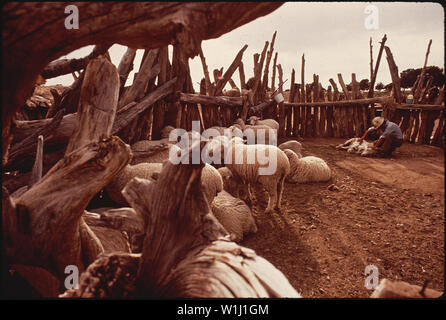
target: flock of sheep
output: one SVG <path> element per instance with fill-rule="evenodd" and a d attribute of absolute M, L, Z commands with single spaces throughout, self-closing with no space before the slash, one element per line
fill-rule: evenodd
<path fill-rule="evenodd" d="M 291 140 L 276 146 L 279 124 L 273 119 L 262 120 L 254 116 L 248 119 L 247 124 L 241 119 L 237 119 L 233 125 L 228 128 L 222 127 L 211 127 L 221 135 L 205 138 L 206 143 L 204 147 L 209 155 L 218 155 L 220 161 L 206 163 L 202 171 L 201 182 L 213 214 L 230 235 L 232 241 L 240 242 L 246 234 L 257 232 L 257 225 L 251 208 L 252 204 L 252 187 L 257 184 L 262 186 L 269 196 L 268 203 L 265 213 L 269 213 L 276 209 L 280 210 L 285 183 L 300 183 L 328 181 L 331 177 L 331 170 L 323 159 L 312 156 L 302 157 L 302 144 L 295 140 Z M 134 156 L 131 163 L 118 173 L 106 188 L 107 193 L 112 200 L 121 206 L 129 206 L 121 192 L 127 183 L 135 177 L 143 178 L 152 181 L 156 180 L 162 169 L 164 161 L 168 161 L 173 154 L 180 154 L 185 148 L 181 143 L 172 139 L 173 127 L 169 126 L 162 129 L 162 140 L 143 140 L 135 143 L 131 147 Z M 276 164 L 274 172 L 267 174 L 261 174 L 261 170 L 271 165 L 255 157 L 254 161 L 247 161 L 248 157 L 264 154 L 270 162 L 273 158 L 268 155 L 274 155 Z M 265 140 L 261 138 L 257 141 L 243 139 L 243 134 L 248 128 L 255 133 L 256 140 L 260 137 L 259 132 L 265 134 Z M 190 131 L 185 138 L 190 140 L 195 135 L 202 136 L 194 131 Z M 142 152 L 146 152 L 142 157 L 134 155 Z M 234 159 L 237 154 L 242 156 L 238 159 Z"/>

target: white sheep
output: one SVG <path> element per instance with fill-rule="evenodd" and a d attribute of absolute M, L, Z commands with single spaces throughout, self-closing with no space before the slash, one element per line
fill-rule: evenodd
<path fill-rule="evenodd" d="M 282 151 L 286 149 L 292 150 L 299 158 L 302 158 L 302 152 L 301 154 L 302 148 L 302 147 L 301 143 L 295 140 L 290 140 L 283 143 L 278 146 Z"/>
<path fill-rule="evenodd" d="M 121 192 L 125 186 L 132 178 L 137 177 L 146 179 L 154 182 L 153 174 L 161 172 L 162 167 L 162 163 L 140 163 L 135 165 L 128 165 L 121 170 L 112 180 L 105 188 L 110 198 L 115 202 L 119 204 L 124 206 L 128 206 L 128 204 Z"/>
<path fill-rule="evenodd" d="M 251 233 L 256 233 L 258 229 L 251 211 L 245 202 L 235 197 L 223 190 L 215 197 L 211 205 L 212 212 L 217 219 L 229 233 L 232 241 L 239 242 L 243 240 L 244 235 Z"/>
<path fill-rule="evenodd" d="M 226 166 L 231 172 L 233 179 L 241 181 L 244 185 L 260 183 L 269 195 L 268 205 L 265 212 L 271 212 L 275 208 L 280 209 L 285 179 L 290 171 L 290 164 L 288 159 L 284 152 L 275 146 L 269 145 L 246 145 L 232 141 L 229 143 L 222 143 L 215 141 L 211 141 L 207 146 L 209 155 L 217 153 L 223 159 Z"/>
<path fill-rule="evenodd" d="M 267 119 L 261 120 L 260 117 L 255 116 L 251 116 L 248 120 L 248 123 L 251 125 L 265 125 L 271 127 L 272 129 L 279 130 L 279 124 L 276 120 L 272 119 Z"/>
<path fill-rule="evenodd" d="M 243 131 L 243 133 L 247 138 L 247 144 L 258 144 L 259 142 L 266 145 L 276 145 L 277 141 L 277 130 L 270 127 L 266 125 L 246 125 L 242 119 L 238 118 L 235 122 L 233 126 L 238 128 Z M 253 136 L 249 135 L 253 134 Z"/>
<path fill-rule="evenodd" d="M 289 159 L 290 167 L 290 173 L 285 180 L 290 183 L 298 183 L 317 182 L 321 182 L 330 180 L 331 176 L 331 170 L 323 159 L 317 157 L 311 156 L 307 156 L 299 159 L 299 158 L 293 151 L 289 149 L 285 149 L 284 152 Z"/>
<path fill-rule="evenodd" d="M 365 140 L 360 141 L 359 143 L 359 138 L 352 138 L 350 139 L 349 139 L 345 142 L 336 146 L 336 149 L 341 150 L 347 150 L 348 153 L 355 153 L 360 154 L 363 156 L 372 154 L 374 151 L 371 147 L 373 146 L 373 142 L 369 142 Z"/>
<path fill-rule="evenodd" d="M 163 163 L 140 163 L 136 165 L 128 165 L 121 170 L 106 187 L 107 193 L 112 200 L 120 205 L 127 206 L 128 204 L 122 194 L 122 190 L 130 180 L 135 177 L 142 178 L 152 181 L 156 180 L 156 176 L 161 172 Z M 217 169 L 208 164 L 206 164 L 202 171 L 201 181 L 203 186 L 209 203 L 211 203 L 214 198 L 219 192 L 223 190 L 223 181 L 221 176 Z"/>

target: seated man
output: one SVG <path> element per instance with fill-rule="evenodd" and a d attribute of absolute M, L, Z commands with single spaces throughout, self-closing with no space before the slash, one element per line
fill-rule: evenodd
<path fill-rule="evenodd" d="M 367 138 L 368 135 L 372 132 L 377 131 L 381 133 L 379 139 L 375 142 L 373 147 L 371 147 L 377 151 L 377 156 L 385 157 L 389 157 L 396 148 L 401 146 L 403 142 L 403 138 L 402 133 L 398 125 L 388 120 L 386 120 L 382 117 L 375 117 L 372 121 L 372 125 L 358 141 L 360 142 Z"/>

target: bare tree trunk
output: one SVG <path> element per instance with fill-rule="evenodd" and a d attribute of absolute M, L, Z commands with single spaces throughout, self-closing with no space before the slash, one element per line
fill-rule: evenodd
<path fill-rule="evenodd" d="M 418 83 L 417 87 L 415 91 L 414 99 L 414 103 L 416 103 L 420 101 L 422 97 L 421 94 L 421 90 L 424 84 L 424 79 L 427 65 L 428 57 L 430 52 L 430 48 L 432 43 L 432 40 L 430 40 L 428 46 L 425 58 L 425 61 L 422 70 L 421 69 L 420 79 Z"/>
<path fill-rule="evenodd" d="M 235 71 L 239 65 L 242 59 L 244 51 L 247 49 L 248 45 L 244 45 L 244 47 L 240 50 L 232 63 L 226 71 L 223 76 L 223 80 L 218 81 L 215 90 L 214 95 L 220 95 L 224 87 L 228 81 L 232 76 L 232 75 Z"/>
<path fill-rule="evenodd" d="M 118 66 L 118 71 L 120 82 L 120 92 L 121 94 L 123 88 L 124 88 L 126 82 L 129 74 L 133 68 L 134 67 L 133 65 L 134 59 L 136 55 L 136 49 L 128 47 L 121 60 Z"/>
<path fill-rule="evenodd" d="M 373 88 L 374 88 L 375 83 L 379 66 L 383 50 L 384 50 L 384 46 L 387 39 L 386 35 L 385 34 L 381 42 L 379 43 L 381 44 L 377 59 L 375 67 L 373 72 L 373 76 L 370 81 L 370 87 Z M 369 89 L 368 98 L 372 98 L 373 96 L 373 91 L 370 91 Z"/>
<path fill-rule="evenodd" d="M 115 117 L 119 93 L 119 77 L 115 66 L 102 56 L 91 61 L 87 66 L 84 80 L 81 88 L 80 99 L 77 115 L 77 125 L 68 143 L 66 150 L 65 155 L 94 141 L 98 141 L 103 137 L 110 135 Z"/>
<path fill-rule="evenodd" d="M 53 2 L 43 5 L 30 2 L 19 6 L 14 3 L 9 3 L 4 6 L 2 15 L 3 27 L 2 41 L 3 63 L 2 120 L 2 163 L 6 164 L 10 138 L 11 123 L 16 112 L 32 93 L 35 82 L 41 72 L 49 62 L 78 48 L 92 44 L 103 45 L 118 43 L 135 48 L 159 48 L 174 42 L 183 46 L 187 57 L 194 57 L 198 52 L 198 45 L 202 39 L 216 38 L 246 23 L 271 12 L 279 7 L 284 3 L 201 3 L 197 2 L 183 3 L 162 3 L 146 2 L 135 3 L 115 2 L 111 3 L 89 2 L 72 3 L 83 13 L 79 30 L 74 31 L 63 27 L 63 14 L 66 4 Z M 56 14 L 60 14 L 61 19 L 53 19 Z"/>
<path fill-rule="evenodd" d="M 148 81 L 154 78 L 159 74 L 160 70 L 159 64 L 152 66 L 159 52 L 159 49 L 151 49 L 148 53 L 144 61 L 142 61 L 138 74 L 136 75 L 132 85 L 123 95 L 119 100 L 118 109 L 120 109 L 124 106 L 131 102 L 139 99 L 144 96 Z"/>

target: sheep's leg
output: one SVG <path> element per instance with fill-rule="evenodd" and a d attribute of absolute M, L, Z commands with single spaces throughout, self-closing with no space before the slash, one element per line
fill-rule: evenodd
<path fill-rule="evenodd" d="M 269 184 L 265 185 L 264 186 L 267 191 L 269 195 L 268 205 L 265 211 L 265 213 L 268 213 L 273 211 L 273 207 L 276 203 L 277 199 L 277 184 L 271 184 L 271 181 L 268 181 Z"/>
<path fill-rule="evenodd" d="M 276 207 L 279 211 L 281 208 L 281 202 L 284 188 L 285 176 L 286 175 L 283 175 L 280 180 L 278 184 L 277 185 L 277 190 L 278 196 L 277 203 L 275 209 Z"/>

